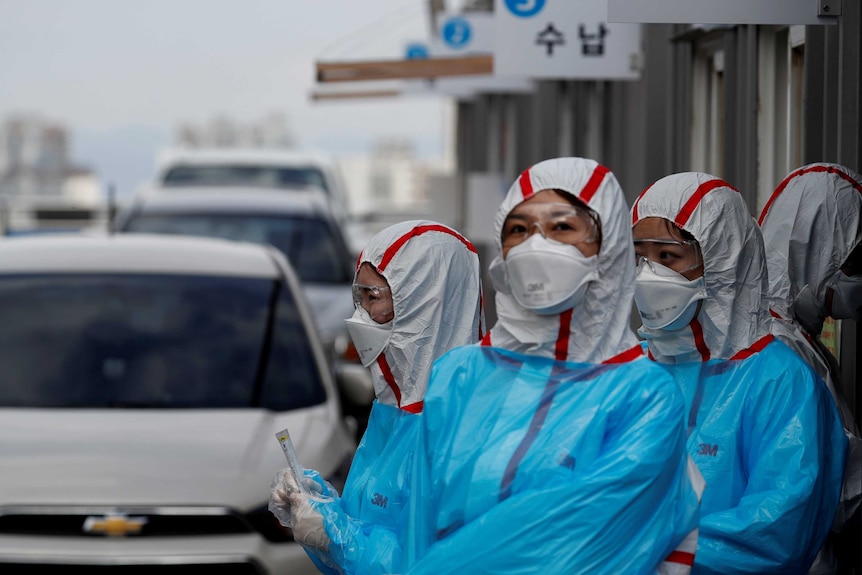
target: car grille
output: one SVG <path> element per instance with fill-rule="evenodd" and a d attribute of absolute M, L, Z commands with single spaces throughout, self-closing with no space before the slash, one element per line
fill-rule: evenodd
<path fill-rule="evenodd" d="M 120 536 L 133 537 L 215 535 L 250 533 L 255 531 L 251 524 L 241 515 L 229 509 L 217 507 L 69 507 L 31 506 L 27 507 L 10 507 L 0 508 L 0 534 L 90 537 Z"/>

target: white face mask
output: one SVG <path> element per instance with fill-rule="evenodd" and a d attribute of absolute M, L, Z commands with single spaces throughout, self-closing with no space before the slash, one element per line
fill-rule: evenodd
<path fill-rule="evenodd" d="M 858 322 L 862 317 L 862 276 L 847 276 L 843 272 L 839 274 L 837 283 L 833 288 L 834 292 L 832 302 L 832 311 L 831 316 L 836 319 L 851 319 Z"/>
<path fill-rule="evenodd" d="M 498 258 L 492 263 L 490 271 L 496 289 L 511 294 L 522 307 L 540 315 L 552 315 L 577 306 L 586 292 L 589 282 L 598 278 L 596 256 L 586 257 L 574 246 L 546 239 L 539 233 L 532 235 L 525 241 L 509 250 L 505 259 Z"/>
<path fill-rule="evenodd" d="M 638 263 L 634 300 L 645 327 L 652 329 L 662 329 L 668 331 L 678 330 L 688 325 L 695 317 L 697 310 L 697 301 L 707 298 L 704 277 L 689 280 L 677 272 L 661 264 L 642 258 Z"/>
<path fill-rule="evenodd" d="M 347 329 L 359 356 L 363 366 L 370 367 L 388 345 L 393 329 L 393 320 L 383 324 L 375 322 L 364 308 L 358 307 L 351 318 L 346 319 Z"/>

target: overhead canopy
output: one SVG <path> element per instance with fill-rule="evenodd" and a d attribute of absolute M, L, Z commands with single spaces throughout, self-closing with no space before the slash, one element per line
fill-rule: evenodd
<path fill-rule="evenodd" d="M 462 76 L 493 75 L 493 55 L 477 55 L 401 60 L 390 60 L 339 62 L 319 62 L 316 65 L 318 83 L 400 79 L 421 79 Z"/>

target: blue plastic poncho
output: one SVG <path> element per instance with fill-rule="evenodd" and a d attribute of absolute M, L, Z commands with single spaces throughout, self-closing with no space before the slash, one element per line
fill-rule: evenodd
<path fill-rule="evenodd" d="M 766 299 L 767 277 L 762 237 L 740 194 L 727 183 L 706 173 L 682 173 L 664 177 L 642 193 L 632 208 L 633 226 L 644 218 L 659 217 L 690 233 L 697 241 L 703 256 L 703 275 L 708 296 L 689 325 L 675 331 L 643 328 L 638 331 L 647 339 L 650 355 L 672 375 L 686 396 L 689 432 L 688 448 L 707 484 L 703 495 L 699 542 L 692 574 L 761 573 L 785 574 L 806 573 L 824 541 L 835 515 L 841 489 L 846 441 L 840 419 L 825 384 L 796 353 L 774 338 Z"/>
<path fill-rule="evenodd" d="M 450 352 L 436 362 L 417 439 L 411 518 L 405 537 L 410 547 L 407 573 L 512 573 L 623 573 L 686 572 L 696 539 L 697 489 L 702 487 L 686 453 L 682 397 L 670 378 L 643 359 L 624 362 L 643 354 L 629 325 L 635 267 L 627 207 L 620 187 L 610 170 L 590 159 L 560 158 L 542 162 L 525 171 L 509 190 L 496 215 L 494 233 L 498 256 L 491 264 L 498 321 L 480 346 L 471 346 Z M 538 314 L 522 308 L 510 293 L 500 234 L 506 217 L 517 206 L 545 190 L 563 191 L 593 212 L 601 225 L 601 243 L 597 256 L 597 275 L 575 307 L 555 314 Z M 553 274 L 534 269 L 537 281 L 554 282 Z M 615 368 L 604 362 L 623 362 Z"/>
<path fill-rule="evenodd" d="M 684 392 L 691 431 L 687 448 L 707 482 L 702 501 L 699 542 L 693 574 L 758 573 L 806 573 L 830 529 L 840 496 L 846 438 L 826 387 L 789 347 L 774 339 L 764 349 L 745 359 L 686 363 L 665 366 Z"/>
<path fill-rule="evenodd" d="M 350 473 L 342 494 L 330 503 L 313 502 L 314 507 L 321 513 L 330 542 L 328 552 L 306 547 L 307 553 L 320 571 L 328 575 L 343 574 L 384 574 L 400 568 L 403 562 L 400 536 L 404 531 L 408 487 L 407 482 L 411 472 L 414 429 L 421 416 L 375 401 L 369 419 L 368 426 L 351 465 Z"/>
<path fill-rule="evenodd" d="M 673 381 L 655 365 L 643 359 L 616 366 L 566 363 L 489 347 L 471 346 L 451 351 L 435 363 L 419 434 L 412 506 L 410 574 L 475 573 L 627 573 L 652 573 L 680 540 L 696 526 L 698 501 L 686 474 L 685 431 L 681 424 L 682 397 Z"/>
<path fill-rule="evenodd" d="M 360 256 L 357 267 L 367 261 L 388 281 L 393 301 L 394 316 L 389 343 L 371 367 L 376 396 L 365 433 L 356 451 L 342 495 L 329 491 L 331 502 L 309 501 L 313 514 L 322 521 L 329 543 L 326 551 L 308 545 L 304 549 L 320 571 L 327 574 L 353 574 L 372 575 L 392 572 L 402 565 L 403 515 L 408 497 L 413 430 L 419 419 L 433 361 L 451 348 L 476 342 L 483 334 L 484 324 L 478 255 L 471 243 L 452 229 L 431 221 L 407 221 L 386 228 L 371 239 Z M 310 476 L 323 483 L 313 471 Z"/>

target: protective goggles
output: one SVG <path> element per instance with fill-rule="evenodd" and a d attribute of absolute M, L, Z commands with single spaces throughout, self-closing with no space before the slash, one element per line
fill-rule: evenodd
<path fill-rule="evenodd" d="M 354 283 L 352 287 L 353 300 L 355 308 L 363 308 L 375 322 L 382 323 L 386 323 L 392 319 L 393 311 L 393 302 L 389 286 L 369 285 Z"/>
<path fill-rule="evenodd" d="M 679 273 L 699 268 L 702 264 L 699 246 L 696 240 L 648 239 L 636 239 L 633 241 L 636 257 L 636 263 L 640 263 L 642 258 L 659 263 Z"/>
<path fill-rule="evenodd" d="M 513 247 L 523 242 L 538 230 L 545 238 L 572 245 L 580 243 L 588 243 L 596 241 L 599 237 L 599 226 L 591 210 L 566 203 L 539 203 L 519 206 L 507 216 L 502 229 L 501 239 L 503 247 Z"/>

